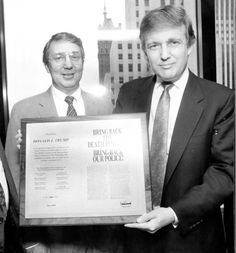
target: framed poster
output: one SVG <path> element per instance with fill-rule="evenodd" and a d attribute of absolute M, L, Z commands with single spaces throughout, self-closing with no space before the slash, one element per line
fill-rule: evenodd
<path fill-rule="evenodd" d="M 21 151 L 21 163 L 22 167 L 20 191 L 20 225 L 57 225 L 88 224 L 120 224 L 134 221 L 139 216 L 146 212 L 151 210 L 151 198 L 149 172 L 148 145 L 146 123 L 146 114 L 133 114 L 102 116 L 84 116 L 73 118 L 22 119 L 22 128 L 23 139 Z"/>

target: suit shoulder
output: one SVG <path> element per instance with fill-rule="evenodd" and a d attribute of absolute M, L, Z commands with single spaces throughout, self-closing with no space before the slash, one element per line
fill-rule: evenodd
<path fill-rule="evenodd" d="M 221 95 L 226 94 L 224 95 L 229 95 L 234 94 L 234 90 L 231 89 L 221 84 L 217 83 L 216 82 L 205 79 L 198 77 L 199 81 L 200 86 L 201 84 L 202 90 L 205 90 L 205 93 L 211 93 L 212 95 L 212 91 L 214 93 L 220 93 Z"/>
<path fill-rule="evenodd" d="M 118 98 L 123 97 L 127 97 L 128 99 L 132 99 L 140 95 L 141 94 L 148 88 L 154 84 L 155 84 L 155 79 L 154 81 L 155 76 L 149 76 L 147 77 L 141 78 L 130 81 L 131 82 L 124 83 L 120 89 Z"/>
<path fill-rule="evenodd" d="M 39 99 L 40 100 L 42 98 L 44 98 L 47 94 L 47 92 L 42 92 L 44 93 L 37 94 L 23 99 L 15 103 L 14 106 L 19 106 L 33 104 L 37 103 Z"/>
<path fill-rule="evenodd" d="M 12 112 L 17 111 L 21 111 L 25 109 L 27 110 L 28 109 L 32 107 L 37 104 L 38 104 L 38 102 L 42 99 L 44 99 L 47 95 L 48 97 L 48 93 L 47 91 L 39 94 L 36 94 L 36 95 L 25 98 L 15 103 L 12 108 Z"/>
<path fill-rule="evenodd" d="M 229 98 L 230 97 L 234 98 L 234 90 L 231 89 L 223 85 L 197 76 L 193 74 L 194 75 L 192 75 L 194 79 L 190 79 L 193 80 L 195 79 L 197 83 L 201 90 L 202 94 L 204 94 L 205 98 L 207 98 L 208 97 L 211 101 L 213 97 L 219 102 L 220 100 L 222 101 Z"/>
<path fill-rule="evenodd" d="M 91 92 L 83 91 L 83 98 L 87 100 L 88 101 L 90 102 L 88 103 L 99 104 L 105 104 L 109 103 L 110 94 L 108 94 L 108 92 L 103 93 L 105 94 L 97 94 L 93 92 Z"/>
<path fill-rule="evenodd" d="M 97 94 L 93 92 L 91 92 L 83 91 L 83 97 L 85 105 L 85 107 L 90 111 L 85 113 L 92 114 L 96 115 L 109 114 L 112 112 L 113 105 L 112 104 L 111 98 L 111 94 L 107 91 L 103 94 Z"/>
<path fill-rule="evenodd" d="M 154 77 L 153 76 L 150 76 L 146 77 L 135 79 L 131 81 L 127 82 L 122 85 L 120 89 L 126 89 L 124 90 L 129 89 L 131 89 L 133 91 L 137 89 L 141 89 L 145 87 L 146 87 L 147 83 L 149 83 L 149 81 L 152 81 Z"/>

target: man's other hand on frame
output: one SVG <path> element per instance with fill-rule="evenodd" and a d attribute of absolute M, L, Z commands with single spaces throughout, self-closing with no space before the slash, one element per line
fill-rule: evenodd
<path fill-rule="evenodd" d="M 18 150 L 19 148 L 20 150 L 22 140 L 22 136 L 21 131 L 19 128 L 15 137 Z"/>
<path fill-rule="evenodd" d="M 133 223 L 125 224 L 125 227 L 139 229 L 150 233 L 154 233 L 156 232 L 163 227 L 164 227 L 175 222 L 175 216 L 173 211 L 171 207 L 166 208 L 158 206 L 155 209 L 148 213 L 144 214 L 138 218 L 136 223 Z"/>

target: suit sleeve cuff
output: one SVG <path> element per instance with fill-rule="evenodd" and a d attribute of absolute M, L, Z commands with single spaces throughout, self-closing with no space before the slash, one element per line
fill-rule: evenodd
<path fill-rule="evenodd" d="M 179 221 L 177 216 L 173 209 L 170 207 L 169 208 L 170 210 L 173 214 L 174 218 L 174 222 L 172 224 L 173 227 L 176 228 L 178 227 Z"/>

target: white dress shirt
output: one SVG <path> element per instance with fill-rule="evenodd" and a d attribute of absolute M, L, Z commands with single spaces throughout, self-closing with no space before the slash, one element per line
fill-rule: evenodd
<path fill-rule="evenodd" d="M 187 82 L 189 76 L 189 72 L 187 68 L 186 68 L 180 79 L 174 83 L 173 87 L 169 90 L 170 98 L 169 120 L 168 121 L 168 136 L 167 147 L 167 151 L 169 151 L 172 136 L 176 120 L 180 105 L 183 95 Z M 151 146 L 151 141 L 152 137 L 153 127 L 155 116 L 157 106 L 162 93 L 164 89 L 160 82 L 156 82 L 153 92 L 152 97 L 151 107 L 149 121 L 149 136 L 150 144 Z"/>
<path fill-rule="evenodd" d="M 58 115 L 61 117 L 63 117 L 67 115 L 68 104 L 65 102 L 65 98 L 67 95 L 56 88 L 52 85 L 51 88 L 53 97 L 57 111 Z M 80 87 L 70 96 L 74 96 L 73 105 L 77 113 L 77 115 L 85 115 L 85 108 L 83 100 L 81 93 L 81 89 Z"/>
<path fill-rule="evenodd" d="M 5 198 L 6 206 L 8 209 L 9 201 L 9 196 L 8 187 L 6 179 L 4 170 L 3 165 L 1 159 L 0 160 L 0 182 L 2 186 L 4 193 Z"/>
<path fill-rule="evenodd" d="M 186 68 L 182 75 L 180 79 L 175 82 L 174 83 L 173 87 L 171 87 L 169 91 L 170 97 L 169 119 L 168 120 L 168 134 L 167 147 L 167 151 L 169 154 L 170 145 L 173 132 L 177 116 L 183 95 L 186 85 L 188 80 L 189 74 L 188 68 Z M 151 142 L 156 111 L 159 100 L 164 89 L 160 82 L 156 82 L 153 92 L 152 97 L 151 107 L 149 121 L 149 143 L 151 147 Z M 174 216 L 175 220 L 173 224 L 173 225 L 175 229 L 178 225 L 178 218 L 176 214 L 172 208 L 169 208 L 172 212 Z"/>

